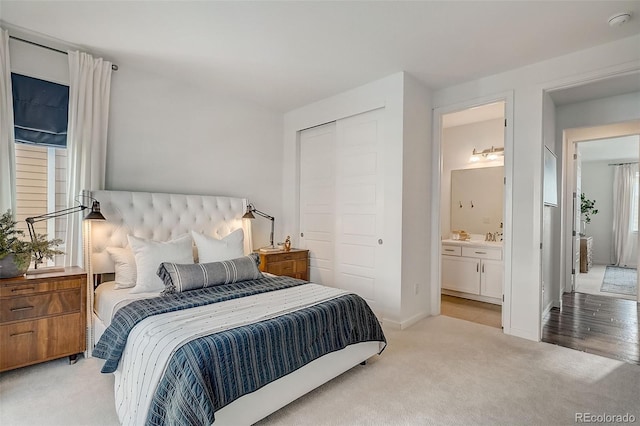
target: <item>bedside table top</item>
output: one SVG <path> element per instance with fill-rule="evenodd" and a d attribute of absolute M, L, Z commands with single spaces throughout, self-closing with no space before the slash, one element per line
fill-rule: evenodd
<path fill-rule="evenodd" d="M 21 282 L 31 282 L 36 280 L 56 278 L 72 276 L 79 275 L 85 275 L 86 273 L 84 269 L 79 267 L 73 266 L 75 267 L 65 267 L 63 271 L 59 271 L 45 272 L 37 274 L 27 275 L 17 277 L 0 279 L 0 285 L 6 283 L 10 283 L 15 284 Z"/>

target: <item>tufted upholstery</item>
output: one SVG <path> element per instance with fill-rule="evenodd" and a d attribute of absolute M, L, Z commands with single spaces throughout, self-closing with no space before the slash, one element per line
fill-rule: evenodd
<path fill-rule="evenodd" d="M 93 221 L 91 225 L 91 236 L 89 241 L 90 263 L 89 267 L 93 274 L 114 272 L 114 264 L 106 250 L 107 247 L 128 247 L 127 234 L 160 241 L 166 241 L 194 230 L 212 236 L 222 238 L 237 228 L 244 228 L 245 236 L 245 253 L 251 253 L 251 237 L 249 221 L 241 220 L 247 204 L 246 199 L 227 197 L 116 191 L 94 191 L 91 195 L 101 203 L 101 212 L 108 221 Z"/>

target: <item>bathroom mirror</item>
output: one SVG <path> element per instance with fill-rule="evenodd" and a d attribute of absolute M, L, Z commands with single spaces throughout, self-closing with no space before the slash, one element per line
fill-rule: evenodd
<path fill-rule="evenodd" d="M 500 225 L 503 221 L 504 166 L 494 167 L 455 170 L 451 170 L 451 230 L 464 230 L 472 234 L 483 234 L 496 232 L 500 230 Z"/>

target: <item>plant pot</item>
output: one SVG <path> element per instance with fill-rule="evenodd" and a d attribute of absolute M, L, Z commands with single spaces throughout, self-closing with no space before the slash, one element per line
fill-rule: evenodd
<path fill-rule="evenodd" d="M 0 260 L 0 279 L 7 278 L 11 278 L 21 276 L 25 274 L 29 267 L 28 263 L 24 268 L 19 268 L 15 263 L 13 254 L 9 254 Z"/>

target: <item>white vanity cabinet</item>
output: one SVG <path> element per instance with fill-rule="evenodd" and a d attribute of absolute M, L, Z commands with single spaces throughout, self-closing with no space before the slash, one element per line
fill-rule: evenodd
<path fill-rule="evenodd" d="M 463 297 L 492 303 L 501 304 L 503 291 L 504 273 L 502 254 L 502 247 L 490 246 L 479 242 L 475 244 L 468 242 L 448 242 L 442 244 L 442 256 L 441 279 L 443 292 Z"/>

